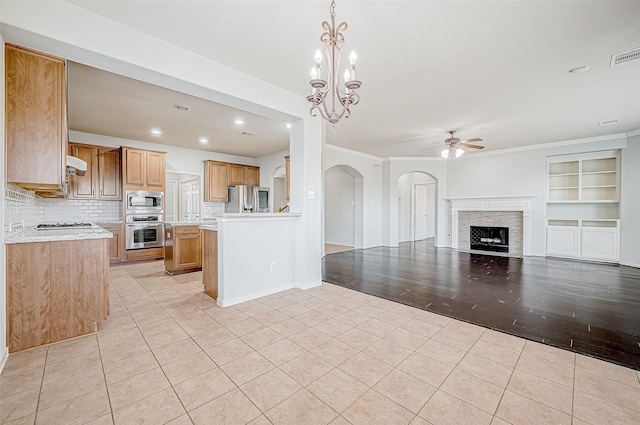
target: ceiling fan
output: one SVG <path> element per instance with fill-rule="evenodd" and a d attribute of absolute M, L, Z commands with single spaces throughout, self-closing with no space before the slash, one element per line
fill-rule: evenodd
<path fill-rule="evenodd" d="M 444 142 L 447 146 L 440 154 L 444 159 L 448 158 L 454 154 L 456 159 L 461 156 L 464 152 L 463 147 L 467 148 L 478 149 L 482 149 L 485 147 L 483 146 L 471 144 L 482 141 L 484 139 L 478 138 L 473 138 L 461 140 L 453 135 L 457 132 L 455 130 L 447 131 L 451 135 Z M 432 149 L 433 148 L 422 149 L 421 151 Z"/>

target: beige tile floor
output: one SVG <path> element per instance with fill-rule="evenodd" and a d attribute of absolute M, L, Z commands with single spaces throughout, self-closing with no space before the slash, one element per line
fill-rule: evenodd
<path fill-rule="evenodd" d="M 640 424 L 640 376 L 636 371 L 457 321 L 329 284 L 309 290 L 291 290 L 223 309 L 201 293 L 200 272 L 170 278 L 162 273 L 162 262 L 114 267 L 111 271 L 111 317 L 96 334 L 11 355 L 0 377 L 0 423 L 5 424 L 239 424 L 385 424 L 458 424 L 557 424 Z"/>

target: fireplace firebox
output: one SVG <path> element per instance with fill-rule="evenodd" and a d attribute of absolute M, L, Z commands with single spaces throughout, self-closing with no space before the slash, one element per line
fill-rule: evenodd
<path fill-rule="evenodd" d="M 488 251 L 508 253 L 509 251 L 509 229 L 506 227 L 494 227 L 470 226 L 470 249 L 473 250 Z"/>

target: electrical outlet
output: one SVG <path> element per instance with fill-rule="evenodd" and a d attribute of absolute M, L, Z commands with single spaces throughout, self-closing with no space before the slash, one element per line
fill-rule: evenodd
<path fill-rule="evenodd" d="M 271 262 L 270 265 L 270 270 L 271 272 L 275 272 L 276 270 L 276 264 L 275 262 Z"/>

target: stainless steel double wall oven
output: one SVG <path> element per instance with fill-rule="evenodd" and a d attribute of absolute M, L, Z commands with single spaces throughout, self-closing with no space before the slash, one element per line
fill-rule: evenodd
<path fill-rule="evenodd" d="M 126 191 L 125 219 L 126 225 L 126 249 L 131 250 L 160 247 L 164 246 L 164 226 L 163 222 L 164 204 L 164 194 L 161 192 L 137 191 Z"/>

